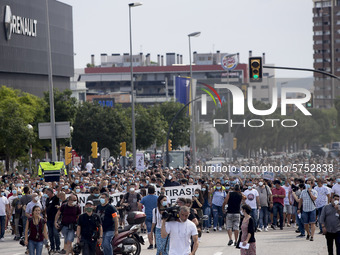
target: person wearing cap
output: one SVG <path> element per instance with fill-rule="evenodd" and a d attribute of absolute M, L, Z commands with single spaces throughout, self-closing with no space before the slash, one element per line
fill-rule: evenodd
<path fill-rule="evenodd" d="M 55 252 L 59 252 L 60 250 L 60 237 L 58 231 L 55 226 L 54 223 L 55 217 L 58 211 L 60 203 L 58 197 L 54 194 L 53 189 L 49 188 L 47 188 L 44 195 L 47 196 L 45 209 L 46 207 L 45 214 L 45 215 L 47 219 L 47 224 L 49 240 L 50 240 L 51 251 Z"/>
<path fill-rule="evenodd" d="M 77 232 L 76 230 L 77 241 L 81 246 L 83 255 L 96 255 L 96 245 L 97 243 L 101 244 L 103 237 L 103 232 L 102 223 L 100 218 L 97 214 L 93 213 L 95 207 L 93 202 L 90 199 L 85 205 L 84 213 L 79 216 L 77 223 Z"/>

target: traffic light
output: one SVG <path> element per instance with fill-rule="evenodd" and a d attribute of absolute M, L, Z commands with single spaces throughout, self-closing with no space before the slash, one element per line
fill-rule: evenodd
<path fill-rule="evenodd" d="M 126 142 L 121 142 L 120 145 L 120 155 L 124 157 L 126 157 Z"/>
<path fill-rule="evenodd" d="M 168 151 L 172 151 L 172 140 L 169 139 L 168 142 Z"/>
<path fill-rule="evenodd" d="M 311 97 L 309 101 L 307 102 L 306 103 L 306 108 L 313 108 L 313 93 L 311 93 Z"/>
<path fill-rule="evenodd" d="M 249 81 L 252 82 L 262 82 L 262 57 L 250 57 L 249 60 Z"/>
<path fill-rule="evenodd" d="M 72 159 L 72 147 L 67 147 L 66 145 L 65 150 L 65 164 L 67 165 L 71 163 Z"/>
<path fill-rule="evenodd" d="M 92 142 L 91 145 L 92 148 L 91 149 L 92 155 L 91 153 L 92 158 L 97 158 L 98 156 L 98 143 L 96 142 Z"/>
<path fill-rule="evenodd" d="M 237 138 L 233 138 L 233 150 L 236 150 L 237 148 Z"/>

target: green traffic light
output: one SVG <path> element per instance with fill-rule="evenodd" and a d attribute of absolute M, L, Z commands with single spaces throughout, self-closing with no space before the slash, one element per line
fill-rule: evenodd
<path fill-rule="evenodd" d="M 254 80 L 255 79 L 258 79 L 260 77 L 257 75 L 253 75 Z"/>

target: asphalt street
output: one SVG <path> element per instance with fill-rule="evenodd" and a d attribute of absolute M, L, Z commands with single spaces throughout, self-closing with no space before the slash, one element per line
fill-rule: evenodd
<path fill-rule="evenodd" d="M 322 235 L 316 234 L 313 242 L 304 239 L 296 238 L 295 228 L 291 227 L 287 227 L 282 230 L 273 230 L 271 229 L 267 232 L 256 233 L 255 239 L 256 237 L 257 254 L 264 255 L 285 255 L 294 252 L 294 254 L 305 255 L 326 255 L 327 253 L 326 238 Z M 227 242 L 229 241 L 226 230 L 216 232 L 204 233 L 199 244 L 199 248 L 196 255 L 220 255 L 224 254 L 233 255 L 240 254 L 240 250 L 235 248 L 234 246 L 227 246 Z M 5 242 L 0 242 L 0 255 L 23 255 L 25 250 L 17 241 L 13 241 L 13 237 L 7 233 L 5 237 Z M 142 255 L 152 255 L 156 254 L 156 250 L 147 250 L 148 244 L 146 235 L 144 233 L 144 239 L 146 240 L 146 244 L 142 246 Z M 43 253 L 44 255 L 48 254 L 46 249 L 44 248 Z"/>

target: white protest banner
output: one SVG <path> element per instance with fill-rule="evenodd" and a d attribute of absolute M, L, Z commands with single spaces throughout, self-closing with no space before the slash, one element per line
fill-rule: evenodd
<path fill-rule="evenodd" d="M 169 199 L 171 204 L 175 203 L 177 199 L 177 198 L 181 197 L 188 198 L 192 198 L 194 195 L 196 189 L 201 189 L 201 185 L 184 185 L 186 186 L 165 187 L 165 194 Z M 90 194 L 77 194 L 78 198 L 78 203 L 81 208 L 82 213 L 84 210 L 85 204 L 87 199 Z M 114 205 L 115 206 L 120 199 L 120 195 L 123 195 L 127 193 L 123 193 L 119 192 L 120 193 L 115 193 L 110 195 L 113 199 L 112 205 Z M 160 188 L 156 188 L 156 195 L 159 196 L 160 194 Z M 139 190 L 135 191 L 139 193 Z"/>
<path fill-rule="evenodd" d="M 142 153 L 136 153 L 136 170 L 139 171 L 144 171 L 145 169 L 144 158 L 144 154 Z"/>

